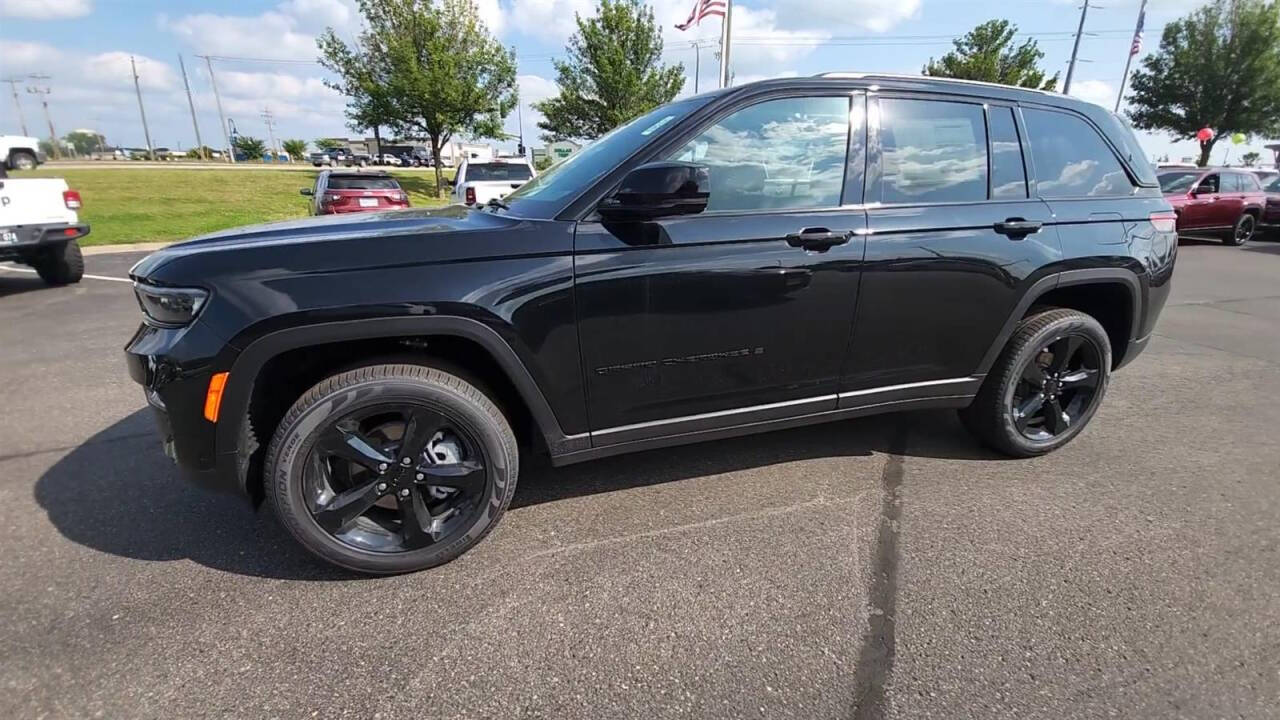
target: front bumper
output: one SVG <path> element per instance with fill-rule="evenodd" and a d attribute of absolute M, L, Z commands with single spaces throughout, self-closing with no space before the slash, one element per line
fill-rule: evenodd
<path fill-rule="evenodd" d="M 216 445 L 216 424 L 205 419 L 203 409 L 210 378 L 214 373 L 229 367 L 232 359 L 224 357 L 229 346 L 198 320 L 185 328 L 163 328 L 141 325 L 125 348 L 125 360 L 130 377 L 142 387 L 145 398 L 152 411 L 165 452 L 178 466 L 187 480 L 201 487 L 237 493 L 242 491 L 233 460 L 235 456 L 220 457 Z"/>

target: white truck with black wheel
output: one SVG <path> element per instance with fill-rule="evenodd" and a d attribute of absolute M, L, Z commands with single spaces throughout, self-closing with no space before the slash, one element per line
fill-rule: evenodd
<path fill-rule="evenodd" d="M 46 158 L 45 153 L 39 149 L 39 141 L 36 137 L 9 135 L 0 135 L 0 161 L 10 169 L 15 170 L 30 170 L 45 162 Z"/>
<path fill-rule="evenodd" d="M 31 266 L 45 282 L 51 285 L 63 285 L 78 282 L 83 276 L 84 264 L 78 240 L 89 233 L 89 225 L 79 222 L 77 212 L 82 204 L 80 193 L 69 188 L 65 180 L 58 178 L 21 178 L 7 177 L 0 167 L 0 262 L 11 261 Z"/>

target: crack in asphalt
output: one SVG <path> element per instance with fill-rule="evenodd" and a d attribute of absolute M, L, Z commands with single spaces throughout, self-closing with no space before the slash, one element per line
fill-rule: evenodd
<path fill-rule="evenodd" d="M 889 444 L 888 457 L 882 471 L 882 496 L 881 517 L 874 550 L 871 585 L 868 595 L 868 626 L 859 655 L 854 675 L 855 700 L 852 716 L 855 720 L 878 720 L 887 717 L 886 686 L 891 676 L 896 655 L 896 621 L 897 575 L 899 560 L 899 536 L 901 509 L 900 487 L 904 477 L 904 460 L 911 428 L 910 422 L 902 421 L 895 429 Z"/>

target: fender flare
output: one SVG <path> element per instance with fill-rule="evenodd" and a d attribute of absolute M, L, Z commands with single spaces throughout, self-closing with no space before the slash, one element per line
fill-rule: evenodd
<path fill-rule="evenodd" d="M 993 365 L 1024 315 L 1036 301 L 1050 291 L 1062 287 L 1094 283 L 1116 283 L 1124 285 L 1129 293 L 1131 304 L 1130 335 L 1128 339 L 1131 344 L 1135 339 L 1134 334 L 1139 331 L 1145 294 L 1142 281 L 1133 271 L 1122 268 L 1089 268 L 1084 269 L 1060 271 L 1041 278 L 1033 283 L 1023 295 L 1007 319 L 983 359 L 975 375 L 985 376 Z"/>
<path fill-rule="evenodd" d="M 509 343 L 494 329 L 474 319 L 456 316 L 375 318 L 310 324 L 268 333 L 248 344 L 232 363 L 221 415 L 216 431 L 216 445 L 219 457 L 241 452 L 242 426 L 256 379 L 268 360 L 286 351 L 325 343 L 402 336 L 439 335 L 460 337 L 476 342 L 490 353 L 516 388 L 553 455 L 589 447 L 589 435 L 566 436 L 551 407 L 529 371 Z"/>

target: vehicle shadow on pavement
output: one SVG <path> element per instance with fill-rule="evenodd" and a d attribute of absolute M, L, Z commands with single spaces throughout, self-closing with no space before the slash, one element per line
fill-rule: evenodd
<path fill-rule="evenodd" d="M 960 460 L 1007 459 L 982 447 L 964 430 L 952 410 L 907 412 L 882 415 L 650 451 L 553 469 L 545 458 L 536 458 L 523 470 L 511 508 L 515 508 L 599 493 L 611 492 L 818 458 L 853 457 L 892 453 L 891 445 L 903 427 L 909 434 L 905 456 L 933 457 Z"/>
<path fill-rule="evenodd" d="M 70 451 L 37 480 L 33 495 L 57 530 L 69 540 L 101 552 L 142 561 L 191 561 L 213 569 L 251 576 L 295 580 L 342 580 L 362 577 L 321 563 L 301 549 L 265 509 L 255 511 L 244 498 L 202 490 L 187 483 L 161 449 L 148 409 L 135 412 Z M 523 470 L 512 508 L 818 458 L 865 456 L 890 452 L 890 442 L 905 426 L 910 434 L 906 454 L 962 460 L 996 459 L 968 436 L 950 411 L 924 411 L 866 418 L 622 456 L 556 469 L 544 459 L 532 458 Z"/>
<path fill-rule="evenodd" d="M 25 274 L 20 275 L 6 271 L 0 271 L 0 298 L 27 292 L 52 289 L 42 280 L 33 274 Z"/>

